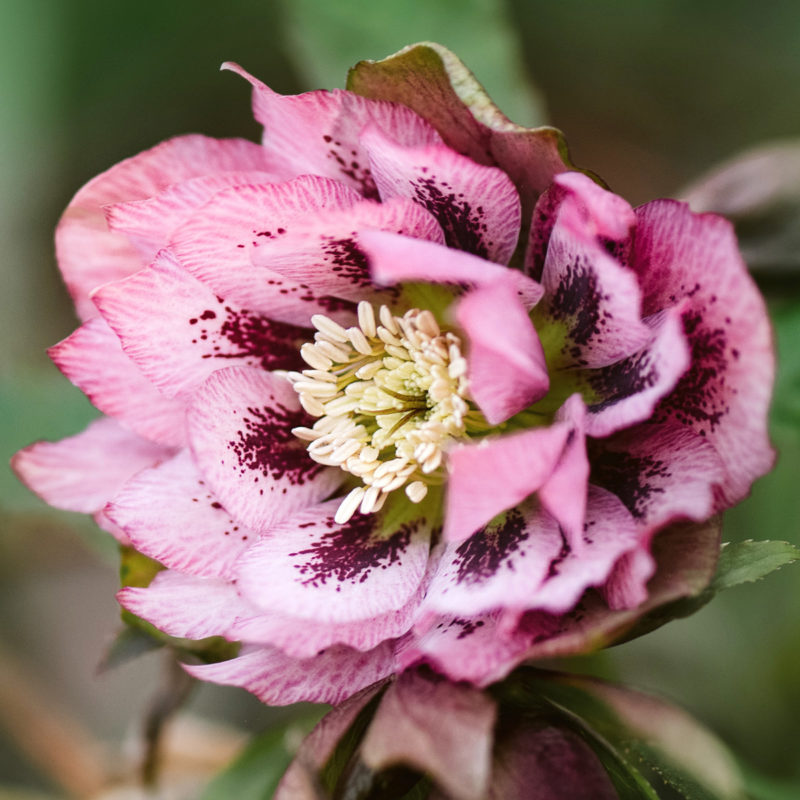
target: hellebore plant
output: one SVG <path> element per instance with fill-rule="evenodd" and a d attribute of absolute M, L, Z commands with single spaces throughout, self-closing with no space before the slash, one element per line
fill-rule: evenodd
<path fill-rule="evenodd" d="M 770 331 L 763 303 L 740 258 L 730 224 L 715 215 L 694 215 L 685 204 L 661 199 L 636 209 L 572 166 L 557 130 L 519 128 L 504 118 L 451 53 L 427 44 L 353 68 L 347 90 L 282 97 L 236 66 L 229 66 L 253 84 L 254 116 L 265 127 L 263 143 L 180 136 L 117 165 L 78 191 L 56 232 L 59 264 L 84 324 L 50 351 L 54 362 L 106 415 L 74 438 L 33 445 L 16 456 L 15 470 L 30 487 L 54 506 L 90 513 L 120 540 L 165 566 L 148 587 L 124 587 L 119 603 L 171 636 L 192 639 L 220 636 L 242 645 L 236 658 L 186 667 L 200 679 L 246 687 L 266 702 L 339 701 L 386 677 L 423 663 L 449 678 L 485 687 L 531 657 L 586 651 L 656 623 L 645 618 L 661 604 L 701 593 L 712 576 L 719 548 L 716 514 L 742 499 L 773 461 L 765 426 L 774 368 Z"/>

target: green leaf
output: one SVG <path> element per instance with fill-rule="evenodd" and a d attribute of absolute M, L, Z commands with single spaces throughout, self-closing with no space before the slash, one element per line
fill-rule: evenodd
<path fill-rule="evenodd" d="M 308 733 L 324 714 L 324 708 L 317 708 L 280 726 L 273 728 L 254 738 L 230 766 L 213 779 L 201 796 L 201 800 L 270 800 L 293 755 L 293 749 L 288 743 Z"/>
<path fill-rule="evenodd" d="M 709 588 L 712 594 L 744 583 L 757 581 L 772 572 L 786 565 L 800 560 L 800 548 L 785 541 L 758 541 L 749 540 L 741 542 L 724 543 L 718 564 L 717 572 Z"/>
<path fill-rule="evenodd" d="M 367 0 L 293 0 L 284 4 L 288 35 L 298 71 L 305 76 L 309 86 L 328 88 L 340 86 L 347 69 L 357 61 L 366 58 L 379 59 L 415 41 L 435 40 L 461 55 L 485 84 L 498 103 L 509 116 L 526 125 L 544 125 L 545 117 L 540 97 L 527 81 L 516 31 L 509 22 L 505 3 L 500 0 L 388 0 L 378 3 Z"/>
<path fill-rule="evenodd" d="M 97 667 L 97 672 L 102 673 L 115 668 L 136 658 L 163 646 L 165 642 L 144 631 L 141 627 L 134 627 L 127 624 L 116 636 L 112 643 L 103 656 Z"/>

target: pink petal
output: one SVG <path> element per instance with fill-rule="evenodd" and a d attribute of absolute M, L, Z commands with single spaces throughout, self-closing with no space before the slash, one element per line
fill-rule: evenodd
<path fill-rule="evenodd" d="M 186 271 L 168 251 L 162 251 L 152 265 L 125 279 L 107 285 L 94 293 L 93 298 L 104 317 L 119 336 L 125 351 L 152 383 L 168 396 L 186 398 L 215 370 L 236 363 L 268 369 L 298 369 L 305 365 L 299 355 L 299 345 L 311 338 L 311 331 L 288 324 L 273 321 L 224 300 Z"/>
<path fill-rule="evenodd" d="M 449 454 L 448 470 L 449 474 L 444 530 L 443 535 L 446 542 L 460 542 L 485 525 L 499 513 L 520 503 L 544 484 L 551 475 L 563 452 L 572 427 L 561 421 L 547 428 L 540 428 L 482 441 L 478 444 L 463 445 L 455 448 Z"/>
<path fill-rule="evenodd" d="M 680 306 L 649 317 L 643 321 L 652 331 L 650 342 L 637 352 L 613 364 L 594 370 L 587 370 L 581 374 L 581 379 L 587 382 L 593 399 L 588 408 L 587 433 L 595 437 L 605 437 L 614 432 L 650 418 L 658 402 L 674 388 L 690 364 L 690 355 L 683 329 Z"/>
<path fill-rule="evenodd" d="M 394 672 L 393 645 L 385 643 L 365 654 L 342 646 L 335 646 L 309 659 L 301 660 L 290 657 L 272 647 L 246 647 L 238 658 L 213 664 L 189 665 L 183 667 L 193 676 L 201 680 L 244 688 L 269 705 L 284 705 L 304 701 L 337 704 L 362 689 Z"/>
<path fill-rule="evenodd" d="M 322 210 L 303 222 L 299 222 L 285 235 L 262 242 L 252 255 L 253 263 L 256 267 L 267 268 L 310 289 L 316 295 L 327 295 L 354 300 L 362 299 L 366 292 L 375 293 L 366 256 L 359 246 L 359 229 L 366 228 L 388 230 L 416 238 L 442 243 L 444 239 L 442 231 L 435 218 L 419 205 L 403 198 L 394 198 L 385 203 L 363 200 L 346 209 L 335 208 Z"/>
<path fill-rule="evenodd" d="M 153 443 L 127 430 L 110 418 L 101 418 L 90 423 L 86 430 L 74 436 L 55 442 L 38 442 L 20 451 L 12 458 L 11 465 L 20 480 L 50 505 L 66 510 L 90 513 L 100 510 L 133 474 L 144 468 L 152 466 L 172 456 L 174 451 L 164 446 Z"/>
<path fill-rule="evenodd" d="M 391 285 L 411 281 L 423 281 L 456 285 L 459 289 L 465 285 L 483 286 L 503 282 L 514 287 L 526 308 L 532 308 L 542 296 L 542 287 L 517 270 L 509 269 L 471 254 L 433 243 L 381 231 L 363 231 L 360 236 L 361 248 L 367 253 L 373 278 L 377 284 Z"/>
<path fill-rule="evenodd" d="M 308 423 L 308 417 L 300 407 L 297 397 L 289 382 L 270 373 L 246 367 L 234 367 L 214 372 L 197 391 L 188 413 L 189 437 L 196 461 L 204 478 L 225 508 L 238 520 L 260 532 L 278 521 L 329 496 L 341 482 L 345 474 L 341 469 L 323 467 L 309 458 L 304 444 L 291 434 L 291 429 Z"/>
<path fill-rule="evenodd" d="M 228 68 L 238 73 L 253 85 L 253 115 L 265 128 L 263 142 L 268 157 L 285 171 L 288 178 L 307 173 L 332 178 L 346 183 L 356 189 L 365 197 L 378 199 L 370 171 L 368 158 L 358 136 L 367 124 L 372 123 L 391 133 L 405 145 L 419 145 L 441 141 L 434 128 L 405 106 L 372 100 L 341 90 L 310 92 L 294 96 L 281 96 L 234 64 L 226 64 Z"/>
<path fill-rule="evenodd" d="M 127 587 L 117 592 L 117 599 L 124 608 L 154 625 L 169 636 L 198 640 L 213 636 L 224 636 L 239 615 L 253 613 L 237 594 L 234 585 L 223 580 L 202 578 L 168 570 L 158 573 L 148 587 L 142 588 Z"/>
<path fill-rule="evenodd" d="M 269 172 L 259 171 L 233 172 L 224 172 L 192 178 L 169 186 L 158 195 L 144 199 L 112 204 L 104 208 L 109 230 L 125 234 L 136 246 L 146 264 L 152 261 L 158 251 L 167 246 L 173 234 L 190 215 L 220 191 L 233 186 L 273 182 L 278 179 Z"/>
<path fill-rule="evenodd" d="M 337 499 L 295 514 L 267 530 L 257 543 L 244 554 L 237 567 L 237 583 L 244 596 L 261 609 L 312 621 L 335 623 L 362 621 L 403 607 L 413 596 L 424 576 L 428 560 L 431 525 L 414 506 L 399 515 L 395 504 L 388 504 L 387 511 L 367 515 L 357 514 L 340 526 L 333 519 L 341 500 Z"/>
<path fill-rule="evenodd" d="M 714 488 L 724 479 L 724 469 L 721 457 L 707 439 L 682 426 L 643 424 L 603 440 L 590 440 L 591 481 L 617 495 L 640 524 L 652 530 L 678 518 L 687 518 L 699 521 L 706 519 L 714 512 Z"/>
<path fill-rule="evenodd" d="M 739 255 L 731 225 L 718 216 L 692 214 L 687 205 L 671 201 L 656 201 L 637 209 L 637 229 L 631 261 L 645 290 L 643 305 L 645 313 L 654 313 L 688 298 L 689 308 L 682 316 L 692 358 L 690 367 L 656 413 L 657 417 L 686 426 L 710 440 L 723 460 L 725 474 L 719 485 L 721 508 L 732 504 L 745 497 L 753 480 L 768 471 L 775 459 L 767 437 L 767 412 L 774 375 L 774 361 L 771 332 L 764 304 Z"/>
<path fill-rule="evenodd" d="M 434 669 L 454 681 L 467 681 L 478 686 L 485 686 L 503 678 L 522 660 L 531 640 L 529 636 L 501 632 L 497 623 L 497 614 L 489 614 L 478 617 L 444 616 L 435 618 L 429 628 L 402 642 L 398 645 L 397 661 L 399 669 L 422 663 L 430 664 Z"/>
<path fill-rule="evenodd" d="M 217 140 L 197 135 L 189 135 L 168 140 L 147 151 L 121 162 L 92 180 L 78 191 L 62 217 L 56 233 L 56 250 L 62 274 L 82 318 L 87 319 L 96 315 L 96 310 L 89 300 L 89 293 L 98 286 L 130 274 L 143 266 L 140 255 L 125 236 L 107 231 L 103 205 L 141 199 L 155 195 L 169 185 L 195 176 L 233 170 L 263 170 L 266 164 L 264 152 L 259 146 L 241 139 Z"/>
<path fill-rule="evenodd" d="M 282 321 L 303 324 L 315 313 L 347 310 L 351 307 L 339 299 L 314 296 L 307 285 L 287 279 L 267 268 L 254 268 L 252 262 L 256 251 L 263 244 L 272 248 L 271 240 L 293 235 L 296 227 L 305 225 L 322 212 L 349 209 L 362 198 L 343 183 L 312 175 L 305 175 L 283 184 L 260 184 L 232 187 L 217 194 L 189 218 L 172 236 L 170 248 L 182 265 L 219 295 L 254 311 Z"/>
<path fill-rule="evenodd" d="M 48 350 L 50 357 L 66 377 L 83 391 L 97 408 L 140 435 L 166 446 L 181 446 L 185 444 L 185 406 L 182 402 L 164 397 L 147 379 L 123 351 L 118 338 L 102 319 L 91 319 L 67 338 Z"/>
<path fill-rule="evenodd" d="M 376 771 L 402 764 L 428 775 L 450 796 L 470 800 L 483 800 L 489 785 L 492 767 L 493 731 L 497 716 L 496 704 L 488 695 L 469 687 L 457 685 L 418 673 L 410 672 L 402 675 L 386 690 L 360 748 L 360 757 L 366 766 Z"/>
<path fill-rule="evenodd" d="M 442 144 L 428 144 L 424 146 L 404 147 L 394 139 L 391 130 L 387 134 L 374 126 L 369 126 L 360 136 L 369 156 L 371 171 L 382 200 L 394 197 L 405 197 L 415 201 L 432 213 L 443 229 L 448 246 L 469 252 L 495 262 L 508 263 L 515 249 L 520 229 L 520 200 L 514 185 L 503 171 L 495 167 L 482 166 Z"/>
<path fill-rule="evenodd" d="M 541 196 L 536 204 L 528 247 L 525 258 L 525 271 L 536 279 L 540 279 L 551 234 L 556 221 L 567 226 L 572 235 L 600 244 L 626 242 L 636 221 L 635 214 L 628 203 L 622 198 L 604 189 L 588 176 L 578 172 L 563 172 L 554 178 L 553 184 Z"/>
<path fill-rule="evenodd" d="M 564 341 L 550 368 L 588 367 L 593 368 L 606 366 L 634 354 L 651 339 L 651 331 L 641 320 L 641 303 L 640 290 L 634 273 L 621 265 L 598 244 L 573 234 L 567 225 L 562 225 L 560 216 L 550 238 L 542 276 L 545 299 L 536 310 L 544 325 L 563 330 Z"/>
<path fill-rule="evenodd" d="M 462 542 L 448 544 L 423 604 L 424 610 L 470 618 L 501 608 L 522 610 L 530 607 L 530 600 L 547 577 L 551 565 L 559 556 L 565 543 L 556 520 L 536 502 L 528 501 L 508 511 Z"/>
<path fill-rule="evenodd" d="M 499 424 L 543 397 L 549 389 L 549 380 L 542 345 L 526 311 L 519 301 L 516 290 L 509 284 L 500 282 L 478 287 L 467 293 L 457 306 L 456 318 L 468 337 L 468 376 L 470 393 L 490 424 Z"/>
<path fill-rule="evenodd" d="M 232 517 L 209 490 L 188 452 L 184 451 L 173 458 L 153 468 L 143 470 L 126 483 L 105 509 L 107 516 L 125 531 L 137 550 L 172 569 L 205 577 L 230 577 L 233 565 L 239 556 L 256 538 L 256 534 Z"/>

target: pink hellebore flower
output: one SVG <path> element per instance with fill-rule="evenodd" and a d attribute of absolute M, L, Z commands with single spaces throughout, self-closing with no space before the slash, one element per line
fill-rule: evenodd
<path fill-rule="evenodd" d="M 764 426 L 773 373 L 770 333 L 762 301 L 745 269 L 728 222 L 664 199 L 636 209 L 561 161 L 557 131 L 516 128 L 491 107 L 460 104 L 454 112 L 430 100 L 425 71 L 395 84 L 415 87 L 408 106 L 341 90 L 282 97 L 234 66 L 253 85 L 255 117 L 265 126 L 264 144 L 192 136 L 175 138 L 111 168 L 78 191 L 56 232 L 59 263 L 84 324 L 50 351 L 55 364 L 107 415 L 70 440 L 34 444 L 16 456 L 15 468 L 26 483 L 54 506 L 89 513 L 121 540 L 166 566 L 148 588 L 124 588 L 121 605 L 173 636 L 199 639 L 217 634 L 243 643 L 238 658 L 188 669 L 202 679 L 245 687 L 267 702 L 339 701 L 375 681 L 419 662 L 480 686 L 496 680 L 578 622 L 578 602 L 594 586 L 610 609 L 633 608 L 647 599 L 653 534 L 675 520 L 703 521 L 742 498 L 773 461 Z M 427 47 L 449 70 L 465 72 L 448 52 Z"/>

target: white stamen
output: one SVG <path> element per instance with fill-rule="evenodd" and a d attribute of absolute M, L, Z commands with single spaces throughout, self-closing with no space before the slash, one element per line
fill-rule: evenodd
<path fill-rule="evenodd" d="M 313 343 L 307 342 L 301 346 L 300 353 L 304 361 L 314 368 L 322 370 L 326 370 L 331 367 L 333 362 L 321 352 L 317 348 Z"/>
<path fill-rule="evenodd" d="M 371 304 L 366 301 L 360 301 L 358 304 L 358 323 L 365 336 L 370 338 L 374 338 L 376 334 L 376 326 L 374 312 Z"/>
<path fill-rule="evenodd" d="M 426 484 L 421 481 L 416 481 L 407 485 L 405 492 L 406 494 L 413 503 L 418 503 L 422 501 L 427 494 L 428 488 Z"/>
<path fill-rule="evenodd" d="M 316 314 L 311 316 L 311 323 L 319 331 L 335 341 L 345 343 L 348 339 L 348 335 L 344 328 L 333 320 L 321 314 Z"/>
<path fill-rule="evenodd" d="M 335 514 L 334 519 L 337 524 L 343 524 L 349 520 L 355 512 L 359 505 L 365 493 L 364 487 L 356 487 L 348 493 L 339 506 Z"/>

